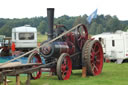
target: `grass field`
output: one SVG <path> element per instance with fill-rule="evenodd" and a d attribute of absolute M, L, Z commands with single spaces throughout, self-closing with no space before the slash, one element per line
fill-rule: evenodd
<path fill-rule="evenodd" d="M 71 76 L 69 80 L 61 81 L 63 80 L 58 80 L 57 76 L 50 76 L 52 77 L 45 76 L 49 74 L 45 73 L 44 73 L 40 79 L 36 80 L 31 80 L 31 85 L 128 85 L 128 63 L 121 64 L 109 63 L 104 63 L 103 72 L 98 76 L 91 76 L 84 78 L 81 77 L 81 70 L 73 70 L 73 74 Z M 10 85 L 15 85 L 15 77 L 9 77 L 10 81 L 11 80 L 13 81 L 8 84 Z M 21 76 L 21 80 L 22 84 L 20 85 L 26 85 L 24 84 L 26 79 L 26 77 L 25 76 Z"/>
<path fill-rule="evenodd" d="M 44 35 L 38 34 L 37 41 L 37 42 L 41 43 L 40 42 L 47 40 L 47 35 Z"/>
<path fill-rule="evenodd" d="M 57 76 L 52 76 L 48 77 L 48 75 L 47 77 L 48 73 L 43 73 L 42 77 L 40 79 L 36 80 L 31 80 L 31 85 L 128 85 L 128 63 L 119 64 L 111 63 L 104 63 L 103 70 L 101 74 L 97 76 L 91 76 L 84 78 L 81 77 L 81 70 L 73 70 L 73 74 L 71 76 L 69 80 L 61 81 L 63 80 L 58 80 Z M 38 38 L 38 42 L 41 42 L 47 39 L 47 36 L 45 35 L 40 35 L 39 33 Z M 25 85 L 26 77 L 25 75 L 21 75 L 21 85 Z M 12 80 L 12 82 L 9 82 L 9 85 L 16 85 L 15 82 L 15 77 L 8 77 L 9 80 Z"/>

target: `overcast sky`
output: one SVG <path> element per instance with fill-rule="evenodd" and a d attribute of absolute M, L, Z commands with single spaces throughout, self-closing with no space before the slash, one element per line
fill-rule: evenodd
<path fill-rule="evenodd" d="M 77 16 L 86 14 L 89 15 L 97 8 L 98 9 L 98 13 L 99 15 L 102 14 L 106 15 L 108 14 L 112 16 L 115 15 L 121 20 L 128 20 L 128 0 L 0 0 L 0 18 L 22 18 L 29 17 L 27 18 L 38 16 L 46 16 L 46 8 L 55 8 L 55 17 L 57 17 L 61 16 L 65 14 L 71 16 Z"/>

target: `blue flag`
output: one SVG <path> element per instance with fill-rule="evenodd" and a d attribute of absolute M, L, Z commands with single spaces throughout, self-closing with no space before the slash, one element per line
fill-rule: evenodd
<path fill-rule="evenodd" d="M 93 18 L 97 18 L 97 8 L 91 15 L 87 17 L 87 20 L 89 24 L 90 24 Z"/>

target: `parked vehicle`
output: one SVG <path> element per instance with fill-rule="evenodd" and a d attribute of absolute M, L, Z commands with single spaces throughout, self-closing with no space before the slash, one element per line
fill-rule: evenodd
<path fill-rule="evenodd" d="M 0 56 L 2 57 L 6 56 L 10 56 L 11 54 L 11 50 L 10 52 L 11 48 L 11 37 L 9 37 L 1 36 L 0 39 Z"/>
<path fill-rule="evenodd" d="M 2 46 L 4 38 L 5 38 L 5 35 L 0 35 L 0 48 Z"/>
<path fill-rule="evenodd" d="M 48 30 L 48 40 L 45 41 L 41 43 L 41 45 L 39 53 L 37 52 L 33 52 L 29 55 L 28 60 L 29 63 L 42 63 L 40 53 L 44 58 L 45 62 L 44 66 L 34 66 L 37 68 L 35 69 L 43 67 L 44 68 L 50 68 L 53 73 L 57 74 L 59 80 L 68 80 L 70 77 L 72 69 L 83 69 L 83 75 L 85 76 L 87 70 L 87 75 L 95 76 L 100 74 L 102 72 L 103 62 L 103 52 L 102 47 L 99 41 L 98 40 L 88 39 L 88 32 L 86 26 L 83 24 L 79 24 L 69 30 L 64 27 L 66 26 L 60 25 L 56 25 L 56 30 L 53 29 L 54 25 L 54 8 L 48 8 L 47 11 Z M 31 77 L 34 79 L 36 79 L 40 78 L 42 71 L 41 73 L 41 69 L 39 69 L 39 71 L 32 73 Z"/>
<path fill-rule="evenodd" d="M 30 27 L 29 25 L 25 25 L 27 26 L 16 27 L 12 29 L 12 43 L 16 44 L 15 45 L 16 52 L 17 51 L 19 51 L 26 52 L 36 47 L 37 47 L 37 29 L 34 27 Z"/>
<path fill-rule="evenodd" d="M 128 32 L 118 31 L 114 33 L 104 33 L 93 36 L 94 39 L 95 37 L 95 39 L 100 41 L 102 45 L 104 54 L 106 59 L 107 58 L 110 60 L 118 62 L 116 63 L 121 63 L 124 61 L 122 60 L 128 59 Z"/>

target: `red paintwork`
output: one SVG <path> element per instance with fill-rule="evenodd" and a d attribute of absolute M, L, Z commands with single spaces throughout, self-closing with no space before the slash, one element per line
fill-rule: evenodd
<path fill-rule="evenodd" d="M 70 32 L 71 33 L 67 33 L 65 37 L 66 39 L 66 41 L 72 41 L 70 42 L 75 43 L 75 38 L 74 33 Z"/>
<path fill-rule="evenodd" d="M 93 73 L 95 75 L 99 75 L 101 73 L 103 65 L 103 53 L 101 45 L 97 42 L 96 41 L 93 45 L 92 49 L 91 50 L 91 59 L 90 59 Z"/>
<path fill-rule="evenodd" d="M 67 41 L 68 46 L 69 48 L 69 52 L 68 52 L 71 56 L 74 52 L 75 54 L 75 47 L 73 43 L 69 41 Z"/>
<path fill-rule="evenodd" d="M 42 73 L 41 69 L 38 71 L 37 71 L 36 75 L 31 74 L 33 75 L 31 76 L 35 79 L 39 79 L 40 78 Z M 40 56 L 38 54 L 32 57 L 35 57 L 36 61 L 35 63 L 42 63 Z M 33 66 L 36 67 L 38 66 Z M 33 60 L 32 61 L 33 63 Z"/>
<path fill-rule="evenodd" d="M 69 56 L 65 56 L 64 60 L 61 66 L 61 68 L 63 80 L 68 80 L 70 77 L 72 69 L 72 64 L 71 60 Z"/>
<path fill-rule="evenodd" d="M 86 41 L 87 39 L 88 41 L 88 32 L 86 26 L 83 24 L 82 24 L 78 26 L 77 30 L 79 34 L 78 36 L 78 40 L 77 40 L 79 48 L 82 49 L 83 46 Z M 79 28 L 81 27 L 85 30 L 82 31 L 86 34 L 84 35 L 85 34 L 80 34 Z"/>

